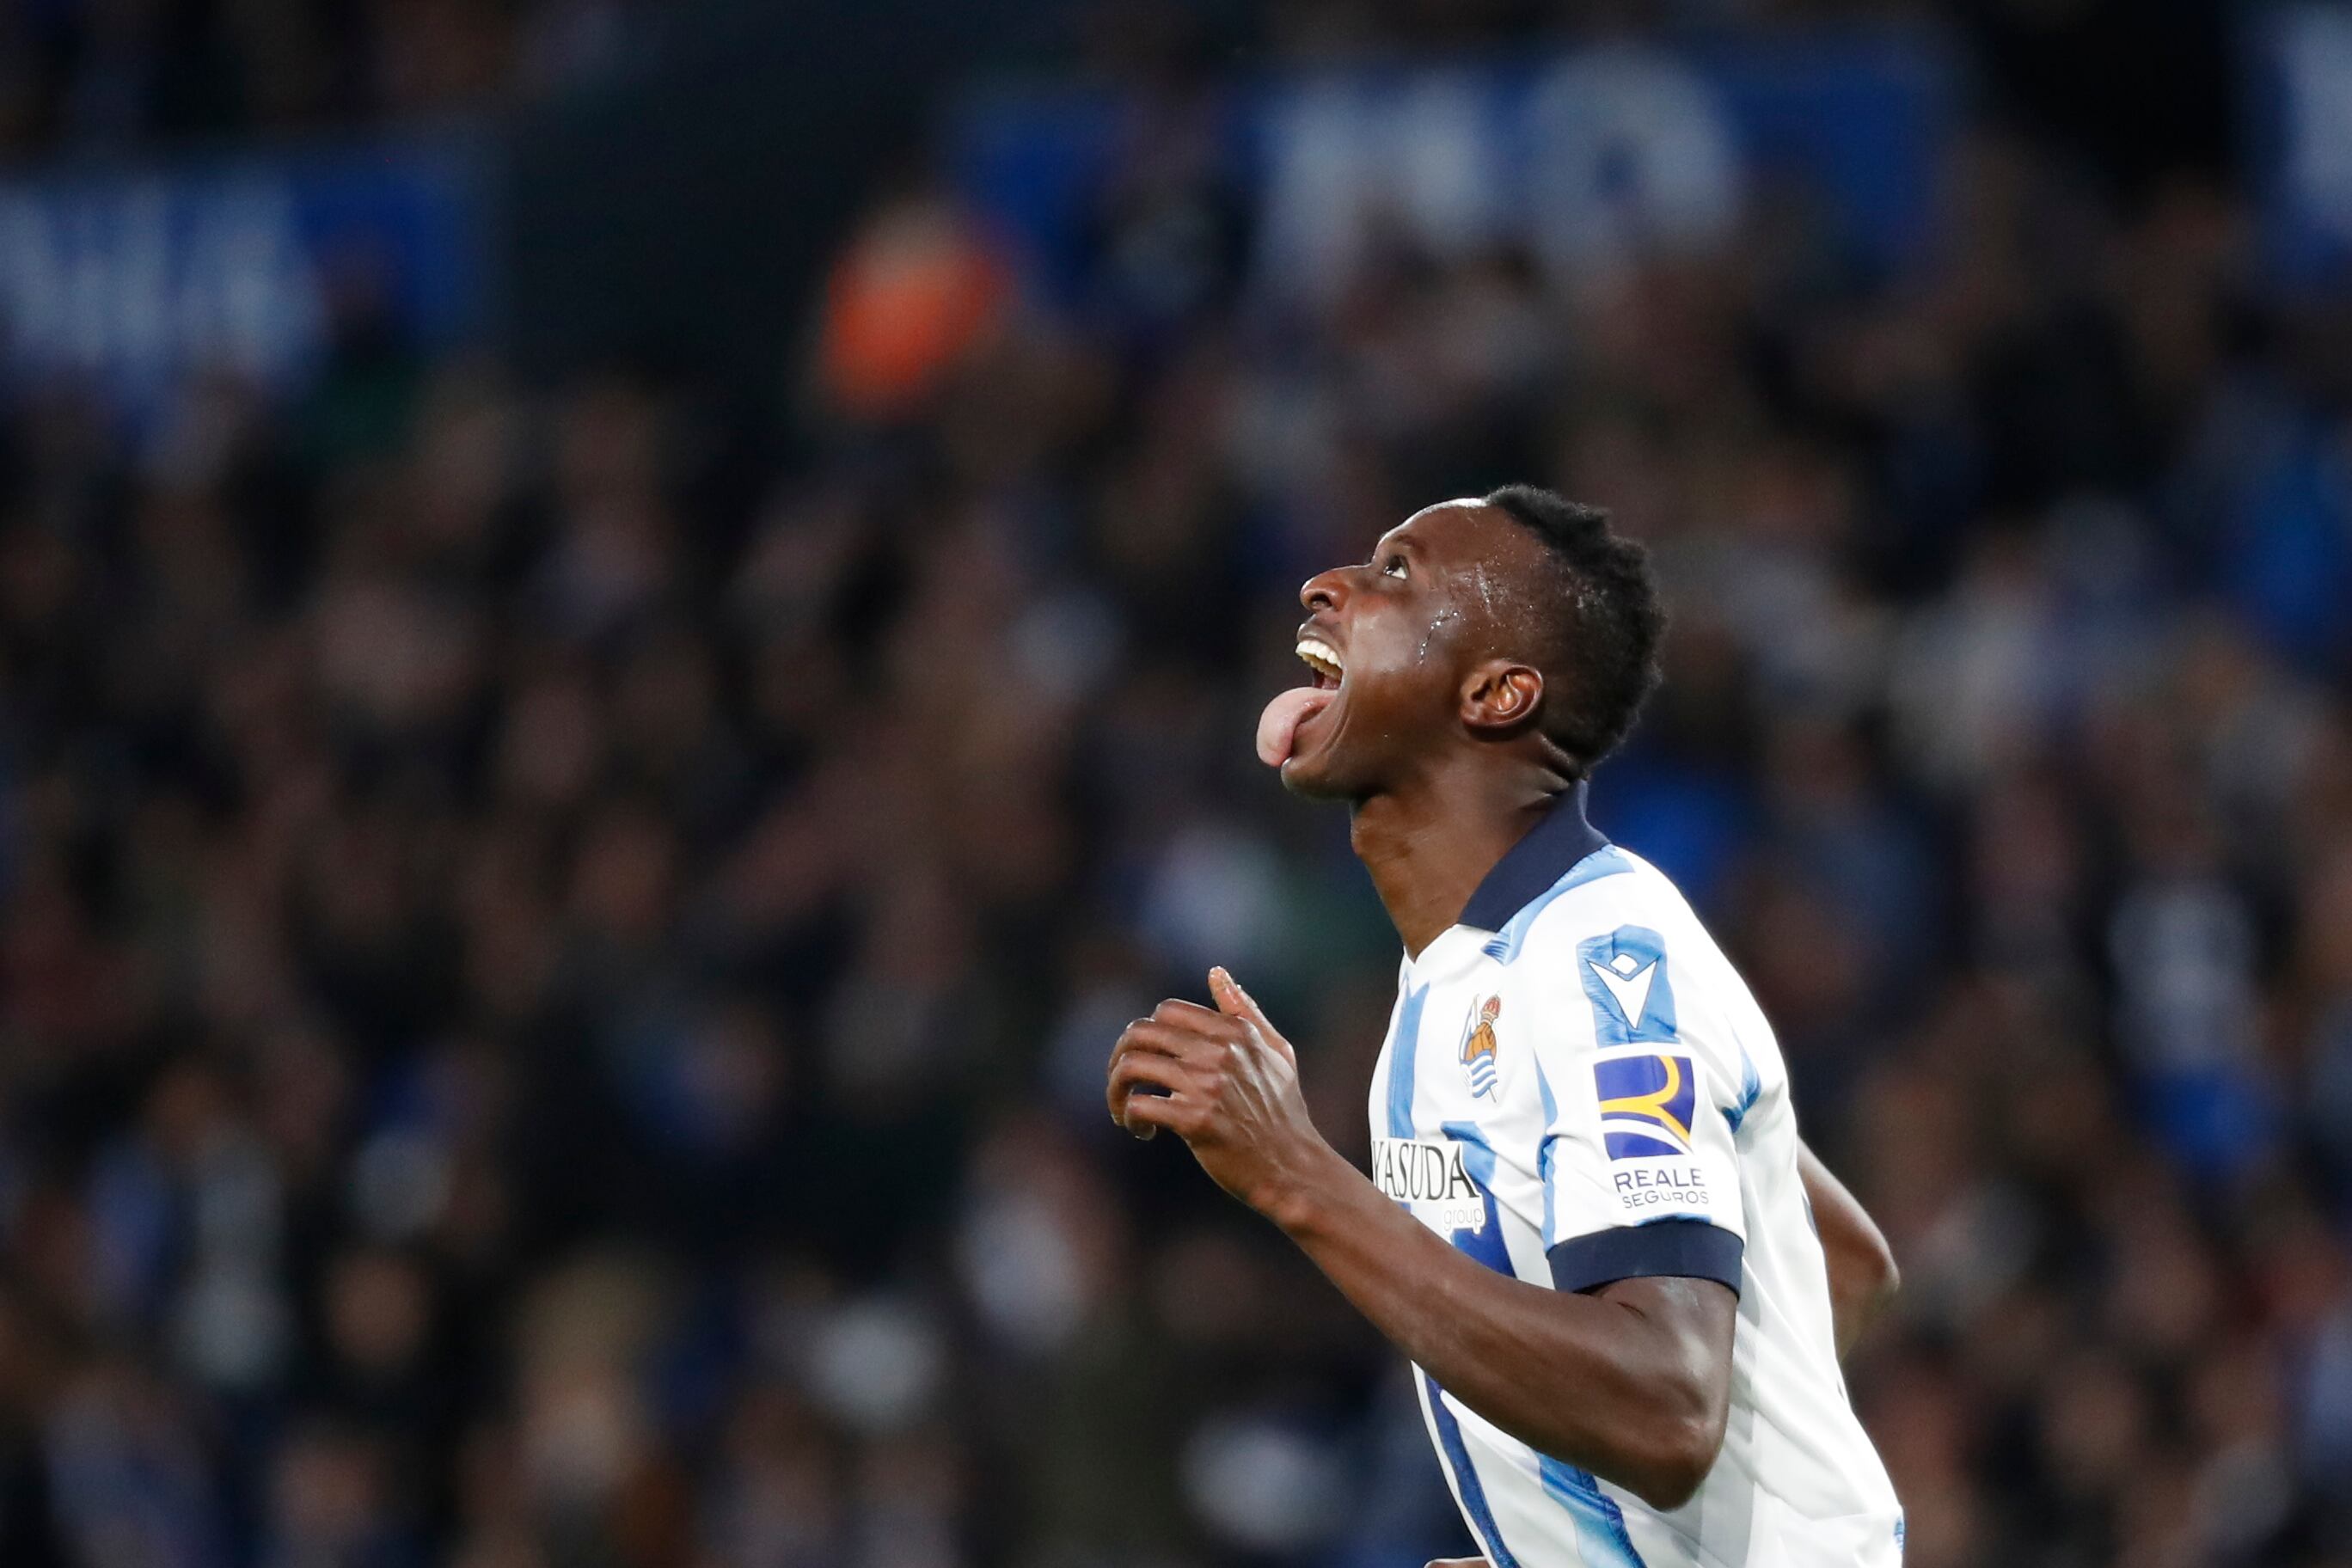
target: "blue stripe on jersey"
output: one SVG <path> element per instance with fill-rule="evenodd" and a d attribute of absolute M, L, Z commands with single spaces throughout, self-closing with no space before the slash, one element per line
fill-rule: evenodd
<path fill-rule="evenodd" d="M 1444 1135 L 1466 1146 L 1464 1159 L 1465 1171 L 1483 1189 L 1491 1189 L 1496 1156 L 1486 1136 L 1474 1121 L 1448 1121 L 1441 1124 L 1441 1130 Z"/>
<path fill-rule="evenodd" d="M 1581 1559 L 1588 1568 L 1643 1568 L 1643 1562 L 1632 1542 L 1619 1505 L 1602 1491 L 1591 1473 L 1546 1455 L 1537 1456 L 1544 1490 L 1570 1512 L 1574 1521 Z"/>
<path fill-rule="evenodd" d="M 1469 1516 L 1494 1568 L 1517 1568 L 1517 1561 L 1504 1543 L 1456 1419 L 1444 1404 L 1441 1386 L 1424 1371 L 1430 1405 L 1443 1459 L 1454 1479 L 1465 1512 Z M 1482 1131 L 1474 1122 L 1452 1121 L 1442 1124 L 1441 1131 L 1464 1146 L 1464 1168 L 1480 1187 L 1485 1205 L 1485 1223 L 1477 1232 L 1456 1228 L 1448 1238 L 1453 1246 L 1470 1258 L 1506 1276 L 1514 1275 L 1491 1187 L 1497 1156 Z"/>
<path fill-rule="evenodd" d="M 1484 1225 L 1476 1230 L 1455 1229 L 1448 1238 L 1454 1247 L 1507 1277 L 1515 1274 L 1502 1231 L 1497 1206 L 1492 1192 L 1496 1155 L 1482 1131 L 1472 1121 L 1450 1121 L 1441 1124 L 1444 1134 L 1465 1146 L 1464 1167 L 1480 1189 L 1484 1204 Z"/>
<path fill-rule="evenodd" d="M 1556 1203 L 1551 1172 L 1555 1137 L 1551 1131 L 1558 1119 L 1558 1108 L 1538 1060 L 1536 1065 L 1538 1089 L 1541 1099 L 1545 1130 L 1538 1145 L 1538 1176 L 1543 1203 L 1541 1242 L 1547 1252 L 1554 1243 L 1556 1227 Z"/>
<path fill-rule="evenodd" d="M 1415 1082 L 1415 1058 L 1423 1012 L 1430 988 L 1426 985 L 1408 992 L 1391 1043 L 1387 1095 L 1388 1128 L 1391 1138 L 1410 1139 L 1415 1136 L 1413 1108 Z"/>
<path fill-rule="evenodd" d="M 1732 1131 L 1737 1133 L 1747 1114 L 1760 1096 L 1761 1089 L 1760 1078 L 1751 1058 L 1743 1047 L 1741 1051 L 1742 1080 L 1741 1098 L 1737 1106 L 1725 1111 L 1726 1118 Z"/>
<path fill-rule="evenodd" d="M 1606 846 L 1583 858 L 1548 889 L 1514 914 L 1496 936 L 1485 944 L 1483 950 L 1486 955 L 1508 965 L 1518 956 L 1535 922 L 1549 903 L 1574 889 L 1604 878 L 1632 871 L 1634 864 L 1615 846 Z"/>
<path fill-rule="evenodd" d="M 1518 1563 L 1503 1542 L 1455 1416 L 1445 1405 L 1442 1389 L 1429 1373 L 1422 1373 L 1443 1459 L 1454 1479 L 1465 1514 L 1468 1516 L 1493 1568 L 1518 1568 Z"/>

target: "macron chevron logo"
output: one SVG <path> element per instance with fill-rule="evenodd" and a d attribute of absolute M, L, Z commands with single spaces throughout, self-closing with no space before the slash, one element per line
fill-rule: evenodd
<path fill-rule="evenodd" d="M 1616 1002 L 1629 1028 L 1639 1029 L 1660 962 L 1654 958 L 1645 963 L 1632 953 L 1621 952 L 1605 963 L 1596 959 L 1587 959 L 1588 965 Z"/>

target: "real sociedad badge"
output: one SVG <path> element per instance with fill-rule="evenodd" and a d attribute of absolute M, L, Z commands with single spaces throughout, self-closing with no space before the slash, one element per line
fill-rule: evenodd
<path fill-rule="evenodd" d="M 1501 1005 L 1499 995 L 1486 999 L 1479 1010 L 1476 1023 L 1463 1045 L 1461 1056 L 1474 1095 L 1490 1097 L 1497 1078 L 1496 1059 L 1497 1045 L 1495 1026 Z"/>

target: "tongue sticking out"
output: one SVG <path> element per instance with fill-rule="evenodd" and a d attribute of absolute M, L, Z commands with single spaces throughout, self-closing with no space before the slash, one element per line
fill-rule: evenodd
<path fill-rule="evenodd" d="M 1278 768 L 1289 759 L 1297 726 L 1324 708 L 1337 696 L 1337 690 L 1301 686 L 1280 692 L 1269 703 L 1261 716 L 1256 737 L 1257 754 L 1265 764 Z"/>

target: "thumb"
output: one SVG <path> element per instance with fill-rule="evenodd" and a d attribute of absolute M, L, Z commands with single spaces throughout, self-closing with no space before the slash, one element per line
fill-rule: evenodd
<path fill-rule="evenodd" d="M 1261 1006 L 1225 969 L 1221 966 L 1211 969 L 1208 979 L 1212 995 L 1223 1014 L 1255 1025 L 1268 1042 L 1295 1062 L 1295 1054 L 1286 1041 L 1267 1017 Z"/>

